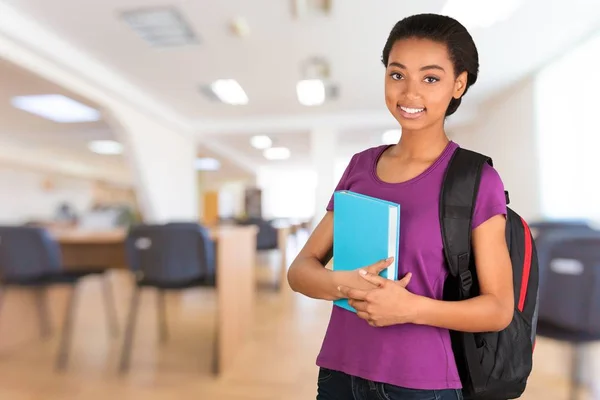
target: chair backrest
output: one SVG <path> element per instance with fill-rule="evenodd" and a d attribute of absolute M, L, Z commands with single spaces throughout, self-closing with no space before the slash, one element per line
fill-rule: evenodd
<path fill-rule="evenodd" d="M 238 222 L 239 225 L 255 225 L 258 227 L 258 231 L 256 239 L 256 250 L 270 250 L 278 248 L 278 231 L 273 225 L 272 221 L 266 220 L 261 218 L 251 217 Z"/>
<path fill-rule="evenodd" d="M 583 332 L 593 334 L 600 334 L 600 232 L 591 230 L 587 231 L 575 231 L 563 230 L 546 234 L 540 240 L 536 240 L 540 270 L 540 303 L 539 320 L 547 322 L 559 327 L 576 332 Z"/>
<path fill-rule="evenodd" d="M 0 229 L 0 273 L 4 279 L 11 280 L 23 280 L 32 279 L 60 271 L 62 267 L 61 262 L 61 256 L 59 244 L 54 240 L 46 229 L 39 227 L 15 226 L 2 226 Z"/>
<path fill-rule="evenodd" d="M 170 284 L 182 283 L 199 279 L 209 279 L 214 276 L 214 253 L 213 244 L 206 229 L 196 223 L 174 223 L 163 225 L 141 225 L 132 227 L 129 232 L 126 245 L 128 261 L 131 269 L 142 274 L 145 280 L 159 283 Z"/>

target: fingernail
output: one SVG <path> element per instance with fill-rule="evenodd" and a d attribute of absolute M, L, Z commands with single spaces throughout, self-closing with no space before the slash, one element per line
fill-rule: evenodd
<path fill-rule="evenodd" d="M 337 289 L 339 291 L 341 291 L 341 286 L 338 286 Z"/>
<path fill-rule="evenodd" d="M 365 276 L 367 273 L 365 270 L 361 269 L 360 268 L 359 273 L 360 275 Z"/>
<path fill-rule="evenodd" d="M 393 260 L 395 258 L 393 256 L 388 258 L 387 257 L 386 261 L 389 262 Z"/>

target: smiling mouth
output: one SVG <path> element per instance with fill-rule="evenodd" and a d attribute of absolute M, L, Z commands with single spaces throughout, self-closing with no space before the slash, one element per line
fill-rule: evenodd
<path fill-rule="evenodd" d="M 417 108 L 401 106 L 399 104 L 398 108 L 399 108 L 403 111 L 409 114 L 417 114 L 422 112 L 426 110 L 425 109 L 424 107 Z"/>

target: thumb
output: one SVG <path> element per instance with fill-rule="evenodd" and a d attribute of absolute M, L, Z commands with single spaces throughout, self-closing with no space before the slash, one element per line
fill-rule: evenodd
<path fill-rule="evenodd" d="M 412 273 L 409 272 L 400 280 L 398 282 L 402 287 L 406 288 L 410 281 L 412 276 Z"/>
<path fill-rule="evenodd" d="M 376 275 L 378 274 L 385 269 L 390 266 L 394 259 L 394 257 L 389 257 L 389 258 L 381 260 L 371 265 L 367 268 L 366 269 L 371 273 Z"/>

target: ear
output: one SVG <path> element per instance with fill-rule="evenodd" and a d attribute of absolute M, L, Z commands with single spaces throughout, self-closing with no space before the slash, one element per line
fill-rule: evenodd
<path fill-rule="evenodd" d="M 459 99 L 464 93 L 466 89 L 467 85 L 467 79 L 468 75 L 467 71 L 463 71 L 456 79 L 455 81 L 453 97 L 457 99 Z"/>

